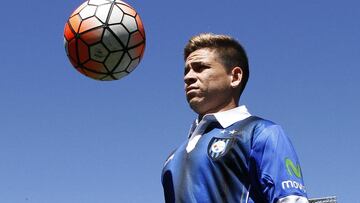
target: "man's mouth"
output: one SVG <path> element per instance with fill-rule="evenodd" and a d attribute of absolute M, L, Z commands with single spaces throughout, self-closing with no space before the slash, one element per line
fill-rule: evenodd
<path fill-rule="evenodd" d="M 186 87 L 186 93 L 188 93 L 192 91 L 199 89 L 198 88 L 194 86 L 188 86 L 190 87 Z"/>

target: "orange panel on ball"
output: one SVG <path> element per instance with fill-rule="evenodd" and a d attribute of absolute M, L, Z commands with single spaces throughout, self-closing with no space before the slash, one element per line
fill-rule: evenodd
<path fill-rule="evenodd" d="M 145 44 L 142 44 L 128 51 L 132 59 L 133 59 L 140 57 L 141 59 L 144 50 Z"/>
<path fill-rule="evenodd" d="M 85 2 L 78 7 L 71 15 L 72 16 L 73 16 L 77 14 L 87 5 L 87 1 Z"/>
<path fill-rule="evenodd" d="M 96 73 L 86 69 L 82 69 L 83 73 L 87 76 L 94 79 L 100 80 L 102 78 L 106 76 L 106 74 L 102 74 Z"/>
<path fill-rule="evenodd" d="M 101 39 L 103 31 L 103 28 L 97 28 L 99 29 L 95 29 L 91 31 L 81 34 L 80 38 L 86 42 L 84 43 L 87 43 L 89 45 L 99 42 Z"/>
<path fill-rule="evenodd" d="M 81 33 L 100 26 L 103 24 L 95 17 L 92 17 L 87 19 L 83 21 L 82 21 L 79 32 Z"/>
<path fill-rule="evenodd" d="M 135 31 L 137 32 L 132 33 L 130 38 L 129 45 L 127 46 L 131 47 L 137 45 L 141 43 L 143 43 L 144 40 L 142 36 L 139 31 Z"/>
<path fill-rule="evenodd" d="M 76 68 L 76 70 L 85 75 L 87 74 L 83 71 L 83 69 L 82 68 Z"/>
<path fill-rule="evenodd" d="M 134 17 L 135 17 L 136 13 L 137 12 L 133 9 L 127 6 L 120 4 L 118 4 L 118 5 L 124 13 L 126 13 Z"/>
<path fill-rule="evenodd" d="M 136 21 L 138 26 L 138 30 L 140 31 L 144 38 L 145 36 L 145 34 L 144 27 L 139 15 L 136 16 Z"/>
<path fill-rule="evenodd" d="M 81 21 L 81 19 L 79 15 L 76 15 L 72 17 L 69 19 L 69 22 L 71 26 L 76 33 L 78 32 Z"/>
<path fill-rule="evenodd" d="M 71 40 L 68 44 L 68 49 L 70 60 L 71 58 L 76 65 L 78 62 L 77 50 L 75 49 L 77 49 L 76 46 L 76 39 Z"/>
<path fill-rule="evenodd" d="M 75 37 L 73 36 L 75 36 L 70 27 L 68 23 L 66 23 L 64 30 L 64 35 L 67 41 L 69 41 Z"/>
<path fill-rule="evenodd" d="M 78 40 L 78 52 L 80 63 L 84 63 L 85 61 L 89 59 L 89 55 L 88 46 L 83 42 L 81 41 L 83 40 Z"/>
<path fill-rule="evenodd" d="M 94 70 L 92 71 L 102 73 L 106 74 L 107 72 L 106 67 L 105 69 L 104 64 L 91 60 L 87 62 L 84 65 L 87 69 Z"/>
<path fill-rule="evenodd" d="M 126 5 L 127 5 L 127 6 L 132 8 L 130 5 L 123 1 L 119 0 L 115 0 L 115 2 L 120 3 Z"/>
<path fill-rule="evenodd" d="M 71 58 L 69 58 L 70 61 L 72 65 L 76 68 L 78 67 L 78 64 Z"/>

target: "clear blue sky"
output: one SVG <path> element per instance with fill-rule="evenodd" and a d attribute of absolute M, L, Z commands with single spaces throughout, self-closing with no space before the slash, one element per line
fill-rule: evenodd
<path fill-rule="evenodd" d="M 269 119 L 281 124 L 293 142 L 300 158 L 306 186 L 310 197 L 337 195 L 340 203 L 357 202 L 360 161 L 359 132 L 360 76 L 360 2 L 355 0 L 284 1 L 202 0 L 165 1 L 132 0 L 126 1 L 138 10 L 143 20 L 147 36 L 147 46 L 143 60 L 136 70 L 122 80 L 111 82 L 100 82 L 86 78 L 73 69 L 66 56 L 63 44 L 63 29 L 68 16 L 83 1 L 77 0 L 59 0 L 51 1 L 40 0 L 36 1 L 5 1 L 1 3 L 0 61 L 1 67 L 0 94 L 0 203 L 156 203 L 163 202 L 163 197 L 160 176 L 164 161 L 171 151 L 186 139 L 186 134 L 195 114 L 189 109 L 184 97 L 182 76 L 183 72 L 182 48 L 190 36 L 202 32 L 224 33 L 232 35 L 244 44 L 250 59 L 251 74 L 248 86 L 241 100 L 253 114 Z"/>

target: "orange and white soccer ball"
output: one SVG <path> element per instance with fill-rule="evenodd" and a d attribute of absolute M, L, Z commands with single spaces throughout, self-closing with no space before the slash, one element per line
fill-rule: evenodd
<path fill-rule="evenodd" d="M 74 11 L 70 16 L 64 28 L 64 39 L 65 49 L 68 57 L 73 66 L 81 73 L 91 78 L 98 80 L 117 80 L 127 75 L 136 68 L 143 56 L 145 47 L 145 33 L 143 24 L 138 13 L 128 4 L 119 0 L 87 0 Z"/>

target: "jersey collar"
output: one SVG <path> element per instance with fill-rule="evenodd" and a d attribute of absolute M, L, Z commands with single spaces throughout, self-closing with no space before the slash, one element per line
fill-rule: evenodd
<path fill-rule="evenodd" d="M 226 111 L 215 113 L 214 112 L 214 116 L 223 128 L 226 128 L 233 124 L 237 122 L 245 119 L 251 116 L 251 115 L 248 111 L 245 105 L 243 105 Z"/>
<path fill-rule="evenodd" d="M 251 116 L 251 115 L 248 111 L 245 105 L 243 105 L 232 109 L 212 114 L 206 114 L 200 122 L 198 119 L 195 120 L 190 129 L 189 133 L 189 137 L 191 137 L 198 134 L 202 134 L 208 125 L 212 122 L 217 122 L 224 128 L 226 128 L 233 124 L 237 122 L 245 119 Z"/>

